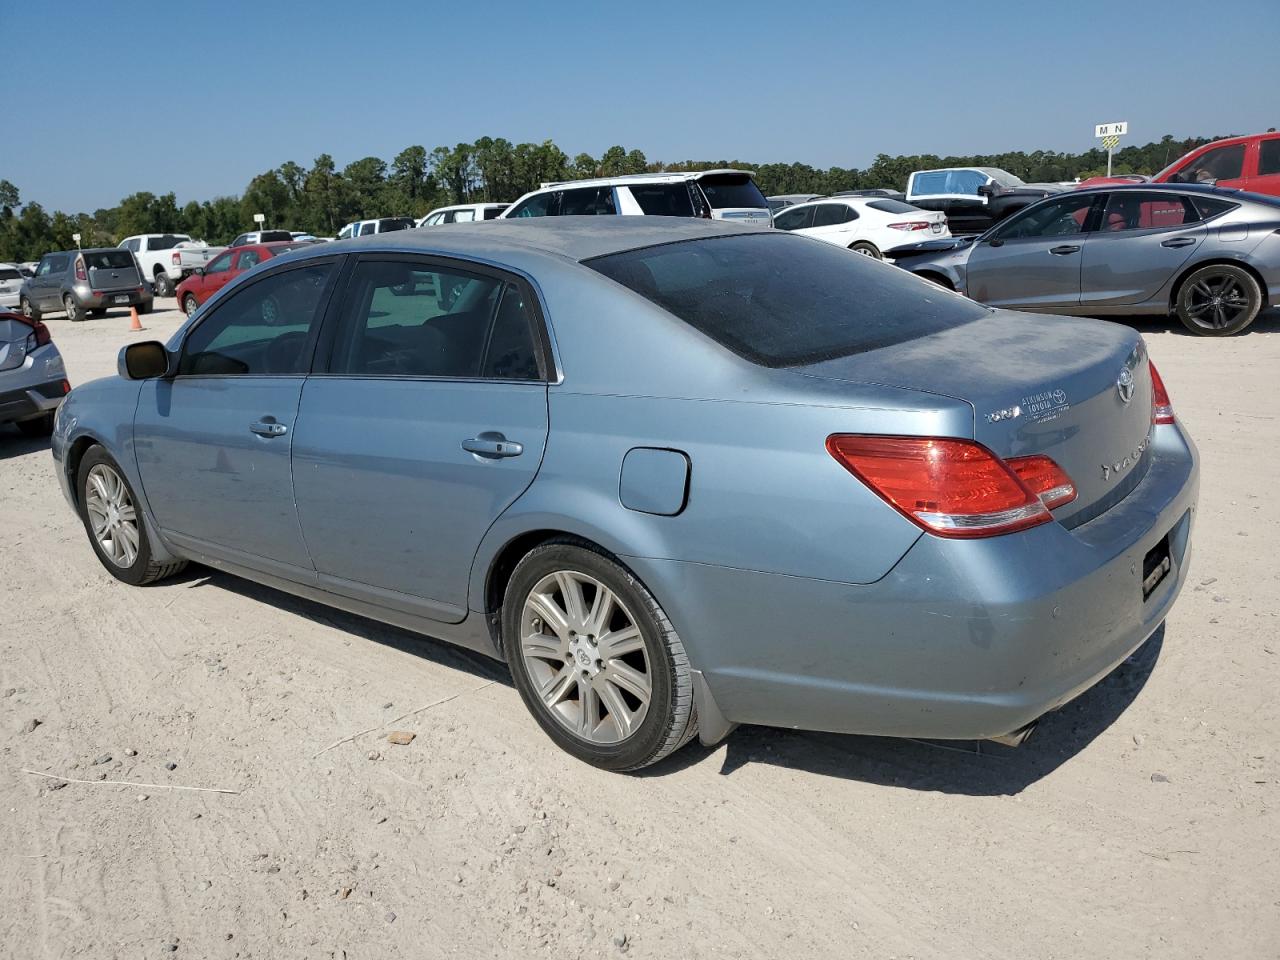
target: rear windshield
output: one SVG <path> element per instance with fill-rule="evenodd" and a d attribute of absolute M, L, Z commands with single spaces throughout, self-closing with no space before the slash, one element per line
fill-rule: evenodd
<path fill-rule="evenodd" d="M 905 271 L 848 252 L 843 248 L 782 233 L 761 233 L 683 241 L 590 259 L 584 263 L 656 304 L 745 359 L 766 367 L 796 366 L 864 352 L 957 327 L 983 317 L 989 309 L 939 289 Z"/>
<path fill-rule="evenodd" d="M 293 240 L 291 232 L 280 230 L 261 231 L 257 242 L 262 243 L 268 242 L 289 241 Z"/>
<path fill-rule="evenodd" d="M 867 206 L 873 209 L 888 213 L 896 214 L 901 213 L 913 213 L 920 212 L 919 208 L 913 206 L 904 202 L 892 199 L 883 199 L 868 202 Z"/>
<path fill-rule="evenodd" d="M 189 240 L 189 237 L 176 235 L 165 235 L 161 237 L 152 237 L 147 239 L 147 246 L 148 250 L 166 250 L 174 248 L 178 244 Z"/>
<path fill-rule="evenodd" d="M 698 182 L 713 209 L 742 208 L 752 208 L 769 209 L 768 202 L 751 177 L 745 174 L 715 174 L 699 178 Z"/>
<path fill-rule="evenodd" d="M 83 255 L 87 269 L 118 269 L 134 267 L 134 256 L 129 250 L 112 250 L 110 251 L 88 252 Z"/>
<path fill-rule="evenodd" d="M 414 220 L 405 218 L 394 218 L 381 220 L 380 232 L 384 232 L 408 229 L 414 226 Z"/>
<path fill-rule="evenodd" d="M 632 184 L 627 187 L 645 215 L 691 217 L 695 215 L 688 187 L 684 182 L 661 184 Z"/>
<path fill-rule="evenodd" d="M 0 281 L 17 280 L 23 279 L 22 275 L 18 270 L 11 268 L 0 268 Z"/>

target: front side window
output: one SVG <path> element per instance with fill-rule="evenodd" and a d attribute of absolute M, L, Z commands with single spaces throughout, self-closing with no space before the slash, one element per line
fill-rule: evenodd
<path fill-rule="evenodd" d="M 1084 231 L 1090 210 L 1095 201 L 1095 196 L 1090 194 L 1078 194 L 1035 204 L 1006 220 L 990 237 L 1003 241 L 1019 239 L 1057 237 L 1078 234 Z"/>
<path fill-rule="evenodd" d="M 182 376 L 237 375 L 302 375 L 309 366 L 311 334 L 334 271 L 333 263 L 323 263 L 280 272 L 237 290 L 191 331 L 184 342 L 177 371 Z"/>
<path fill-rule="evenodd" d="M 559 215 L 565 216 L 574 215 L 611 215 L 616 213 L 613 191 L 611 187 L 594 187 L 566 190 L 561 193 Z"/>
<path fill-rule="evenodd" d="M 206 275 L 220 273 L 229 270 L 233 255 L 231 252 L 226 252 L 215 258 L 205 269 Z"/>
<path fill-rule="evenodd" d="M 555 193 L 548 191 L 533 195 L 518 205 L 514 211 L 509 216 L 514 218 L 537 217 L 554 215 L 555 211 L 554 201 Z"/>
<path fill-rule="evenodd" d="M 132 252 L 138 252 L 140 248 L 140 238 L 131 238 L 124 241 L 120 246 Z"/>
<path fill-rule="evenodd" d="M 804 229 L 813 225 L 813 221 L 815 209 L 812 205 L 784 210 L 774 215 L 774 226 L 779 229 L 786 230 Z"/>
<path fill-rule="evenodd" d="M 645 215 L 661 216 L 694 217 L 694 210 L 687 185 L 683 183 L 668 183 L 666 184 L 632 184 L 627 188 Z"/>
<path fill-rule="evenodd" d="M 537 379 L 538 369 L 531 318 L 517 287 L 501 279 L 449 267 L 439 267 L 411 261 L 366 261 L 357 265 L 349 283 L 330 372 L 337 375 L 358 376 Z"/>
<path fill-rule="evenodd" d="M 353 232 L 356 226 L 355 224 L 348 224 L 341 229 L 338 235 L 338 240 L 351 238 L 353 236 Z"/>
<path fill-rule="evenodd" d="M 1259 153 L 1258 176 L 1280 174 L 1280 137 L 1261 141 Z"/>
<path fill-rule="evenodd" d="M 905 270 L 891 269 L 832 244 L 803 242 L 775 230 L 676 242 L 590 259 L 583 263 L 640 295 L 750 362 L 769 367 L 796 366 L 864 352 L 961 326 L 988 314 L 990 309 L 965 299 L 939 293 Z"/>
<path fill-rule="evenodd" d="M 856 213 L 846 204 L 829 203 L 818 205 L 814 215 L 813 226 L 818 227 L 838 225 L 849 222 L 857 218 Z"/>
<path fill-rule="evenodd" d="M 978 188 L 988 183 L 989 179 L 987 175 L 977 170 L 952 170 L 947 173 L 945 192 L 951 194 L 974 196 L 978 196 Z"/>
<path fill-rule="evenodd" d="M 1107 232 L 1178 226 L 1197 222 L 1199 217 L 1195 208 L 1188 199 L 1180 195 L 1137 191 L 1117 191 L 1110 195 L 1101 223 L 1100 231 Z"/>
<path fill-rule="evenodd" d="M 1182 182 L 1209 182 L 1242 178 L 1245 149 L 1245 144 L 1235 144 L 1210 150 L 1193 160 L 1180 171 Z"/>
<path fill-rule="evenodd" d="M 235 247 L 242 245 L 248 242 L 248 235 L 243 234 L 236 237 L 229 246 Z"/>

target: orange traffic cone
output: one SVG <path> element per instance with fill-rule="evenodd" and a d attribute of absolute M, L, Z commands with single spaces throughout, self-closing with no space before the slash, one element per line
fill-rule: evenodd
<path fill-rule="evenodd" d="M 141 325 L 139 314 L 135 306 L 130 308 L 131 318 L 130 331 L 141 331 L 145 328 Z"/>

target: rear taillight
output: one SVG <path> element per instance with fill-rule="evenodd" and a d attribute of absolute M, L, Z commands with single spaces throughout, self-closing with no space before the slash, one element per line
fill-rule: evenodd
<path fill-rule="evenodd" d="M 1006 463 L 1030 491 L 1038 496 L 1048 509 L 1052 510 L 1076 500 L 1077 491 L 1070 477 L 1049 457 L 1040 455 L 1008 459 Z"/>
<path fill-rule="evenodd" d="M 831 435 L 825 444 L 832 457 L 903 515 L 931 533 L 948 538 L 980 538 L 1031 528 L 1051 520 L 1049 499 L 1057 506 L 1076 497 L 1070 479 L 1048 457 L 1026 457 L 1007 464 L 984 446 L 970 439 Z"/>
<path fill-rule="evenodd" d="M 912 221 L 908 222 L 901 222 L 891 223 L 887 225 L 889 228 L 902 231 L 915 231 L 928 229 L 932 224 L 927 221 Z"/>
<path fill-rule="evenodd" d="M 75 277 L 78 281 L 85 282 L 87 281 L 87 274 L 84 260 L 82 256 L 77 256 L 75 263 Z"/>
<path fill-rule="evenodd" d="M 171 264 L 176 267 L 181 266 L 181 255 L 176 251 L 171 254 Z"/>
<path fill-rule="evenodd" d="M 41 321 L 18 314 L 9 314 L 6 318 L 15 320 L 32 328 L 32 333 L 28 335 L 29 350 L 42 346 L 50 344 L 52 340 L 49 328 Z"/>
<path fill-rule="evenodd" d="M 1158 425 L 1175 423 L 1175 417 L 1171 401 L 1167 391 L 1154 363 L 1150 363 L 1149 367 L 1152 385 L 1152 423 Z"/>

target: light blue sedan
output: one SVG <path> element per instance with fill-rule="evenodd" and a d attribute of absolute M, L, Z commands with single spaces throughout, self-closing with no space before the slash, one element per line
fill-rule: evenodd
<path fill-rule="evenodd" d="M 1135 331 L 1100 321 L 1062 321 L 989 309 L 887 265 L 802 236 L 689 219 L 574 217 L 464 225 L 447 231 L 404 231 L 303 249 L 247 273 L 206 303 L 167 343 L 137 343 L 122 350 L 118 377 L 76 387 L 61 408 L 52 445 L 57 474 L 104 567 L 123 582 L 145 585 L 196 562 L 505 659 L 531 714 L 556 743 L 584 761 L 621 771 L 652 764 L 697 735 L 712 744 L 739 722 L 872 735 L 1022 741 L 1039 717 L 1095 684 L 1160 627 L 1185 580 L 1197 490 L 1197 456 Z"/>

